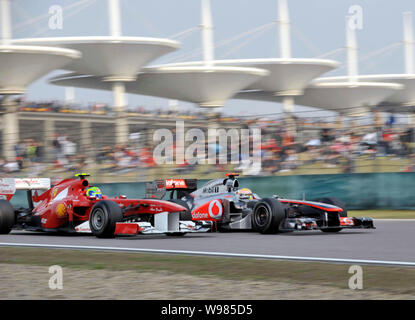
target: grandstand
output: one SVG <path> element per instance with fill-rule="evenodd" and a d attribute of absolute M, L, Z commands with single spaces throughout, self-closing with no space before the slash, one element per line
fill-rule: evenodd
<path fill-rule="evenodd" d="M 414 47 L 412 19 L 409 13 L 404 13 L 404 42 L 406 57 L 406 69 L 404 74 L 384 75 L 359 75 L 358 70 L 358 49 L 355 31 L 346 19 L 347 76 L 321 77 L 341 65 L 338 61 L 320 58 L 293 58 L 291 52 L 291 23 L 286 0 L 278 0 L 278 21 L 251 30 L 221 43 L 236 43 L 235 49 L 243 36 L 249 37 L 278 26 L 280 57 L 248 59 L 215 59 L 215 49 L 219 44 L 214 42 L 213 22 L 209 0 L 202 0 L 201 42 L 203 50 L 203 60 L 150 65 L 152 61 L 179 49 L 180 42 L 163 38 L 122 36 L 120 0 L 107 0 L 110 30 L 108 36 L 66 37 L 12 39 L 9 6 L 14 0 L 0 0 L 2 16 L 2 44 L 0 48 L 0 93 L 3 97 L 1 110 L 3 159 L 0 168 L 5 175 L 46 175 L 50 172 L 65 175 L 78 168 L 97 172 L 102 179 L 147 180 L 156 176 L 195 175 L 202 177 L 214 176 L 225 170 L 241 171 L 246 175 L 254 174 L 273 175 L 294 174 L 411 171 L 415 163 L 413 125 L 405 115 L 387 116 L 378 112 L 411 113 L 414 107 Z M 175 128 L 176 121 L 186 121 L 186 126 L 206 130 L 213 127 L 232 128 L 258 127 L 262 129 L 262 170 L 250 170 L 249 163 L 228 166 L 212 165 L 157 166 L 152 159 L 151 151 L 154 146 L 153 133 L 157 128 Z M 50 79 L 50 83 L 60 86 L 109 91 L 113 93 L 113 105 L 97 103 L 89 105 L 55 101 L 27 101 L 12 96 L 22 95 L 29 84 L 56 68 L 70 71 Z M 254 109 L 256 101 L 283 103 L 285 112 L 246 117 L 239 114 L 230 116 L 214 113 L 230 99 L 250 100 Z M 152 110 L 129 106 L 126 97 L 126 93 L 161 97 L 193 103 L 199 107 L 190 112 Z M 313 107 L 317 110 L 335 111 L 335 115 L 319 119 L 310 113 L 295 111 L 294 105 Z M 209 141 L 205 149 L 213 147 Z"/>

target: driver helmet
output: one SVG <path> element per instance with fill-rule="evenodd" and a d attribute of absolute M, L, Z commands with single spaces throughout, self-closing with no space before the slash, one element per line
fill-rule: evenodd
<path fill-rule="evenodd" d="M 253 194 L 251 190 L 247 188 L 243 188 L 237 191 L 237 196 L 238 194 L 239 199 L 244 200 L 252 200 L 253 198 Z"/>
<path fill-rule="evenodd" d="M 91 187 L 86 190 L 86 196 L 90 198 L 102 199 L 103 194 L 102 194 L 101 190 L 97 187 Z"/>

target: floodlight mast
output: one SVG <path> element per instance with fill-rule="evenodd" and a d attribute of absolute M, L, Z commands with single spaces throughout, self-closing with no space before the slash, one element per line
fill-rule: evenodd
<path fill-rule="evenodd" d="M 215 58 L 214 55 L 214 40 L 212 16 L 210 0 L 201 0 L 201 9 L 202 35 L 203 55 L 204 61 L 206 66 L 213 66 L 213 62 Z"/>
<path fill-rule="evenodd" d="M 125 91 L 125 80 L 129 81 L 132 79 L 125 79 L 114 77 L 109 76 L 106 81 L 112 82 L 112 88 L 114 104 L 114 108 L 116 113 L 115 138 L 117 144 L 124 144 L 128 143 L 128 121 L 126 113 L 127 105 L 127 99 Z M 120 0 L 108 0 L 108 11 L 110 23 L 110 36 L 115 37 L 122 37 L 121 14 L 121 7 Z"/>
<path fill-rule="evenodd" d="M 214 39 L 214 30 L 210 0 L 201 0 L 201 17 L 202 37 L 203 57 L 204 63 L 206 67 L 213 67 L 215 58 Z M 217 115 L 216 112 L 220 112 L 221 108 L 212 108 L 212 115 L 214 119 Z"/>
<path fill-rule="evenodd" d="M 287 0 L 278 0 L 278 10 L 279 18 L 278 18 L 280 42 L 280 52 L 281 58 L 286 59 L 291 59 L 291 46 L 290 31 L 290 27 L 291 23 L 290 22 L 289 11 L 287 3 Z"/>
<path fill-rule="evenodd" d="M 290 27 L 291 25 L 287 0 L 278 0 L 278 16 L 279 34 L 280 50 L 280 54 L 281 58 L 286 59 L 291 59 L 291 50 Z M 283 97 L 284 112 L 288 114 L 292 113 L 294 110 L 294 97 L 288 95 Z"/>
<path fill-rule="evenodd" d="M 356 37 L 356 28 L 353 23 L 353 16 L 346 16 L 346 42 L 347 58 L 348 78 L 349 82 L 358 82 L 358 47 Z"/>
<path fill-rule="evenodd" d="M 10 44 L 12 35 L 11 30 L 11 25 L 10 4 L 10 0 L 0 0 L 1 18 L 1 22 L 2 34 L 1 32 L 2 38 L 2 45 L 8 45 Z"/>
<path fill-rule="evenodd" d="M 108 4 L 110 27 L 110 35 L 114 37 L 119 37 L 122 35 L 121 16 L 121 11 L 120 0 L 108 0 Z"/>
<path fill-rule="evenodd" d="M 404 47 L 405 69 L 406 74 L 414 74 L 415 72 L 414 59 L 415 45 L 413 31 L 413 25 L 412 12 L 403 12 L 403 20 L 404 42 Z"/>

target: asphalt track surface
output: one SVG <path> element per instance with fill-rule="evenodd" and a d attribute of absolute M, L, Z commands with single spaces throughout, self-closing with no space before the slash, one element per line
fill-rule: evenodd
<path fill-rule="evenodd" d="M 403 262 L 415 267 L 415 220 L 403 221 L 393 221 L 377 220 L 374 225 L 378 228 L 374 230 L 344 230 L 339 233 L 332 234 L 315 231 L 295 232 L 272 235 L 263 235 L 253 232 L 206 233 L 188 234 L 183 237 L 168 237 L 164 235 L 141 235 L 133 237 L 120 237 L 113 239 L 98 239 L 91 235 L 60 235 L 15 231 L 8 235 L 0 235 L 0 246 L 21 244 L 26 245 L 50 245 L 66 247 L 77 246 L 86 246 L 93 250 L 109 248 L 113 250 L 123 249 L 132 250 L 143 249 L 147 251 L 181 253 L 219 255 L 250 255 L 279 256 L 285 259 L 302 260 L 310 260 L 315 259 L 324 261 L 337 260 L 354 260 L 386 262 Z"/>

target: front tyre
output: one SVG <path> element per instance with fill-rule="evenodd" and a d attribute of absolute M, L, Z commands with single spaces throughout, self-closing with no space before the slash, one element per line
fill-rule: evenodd
<path fill-rule="evenodd" d="M 5 200 L 0 200 L 0 234 L 6 234 L 10 233 L 11 230 L 15 223 L 15 214 L 13 206 L 11 205 L 9 201 Z"/>
<path fill-rule="evenodd" d="M 96 203 L 93 207 L 91 211 L 89 220 L 90 228 L 92 232 L 96 237 L 101 238 L 113 238 L 117 222 L 121 222 L 123 218 L 122 210 L 118 204 L 112 201 L 104 200 Z"/>
<path fill-rule="evenodd" d="M 277 200 L 273 198 L 264 198 L 256 203 L 253 209 L 252 218 L 252 225 L 254 230 L 260 233 L 265 234 L 274 234 L 279 232 L 279 228 L 281 223 L 285 217 L 285 210 L 283 205 Z"/>

